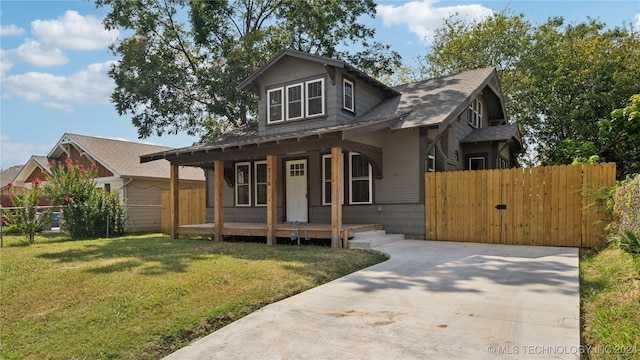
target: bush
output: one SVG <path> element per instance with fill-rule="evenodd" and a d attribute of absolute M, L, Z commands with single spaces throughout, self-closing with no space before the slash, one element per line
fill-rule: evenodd
<path fill-rule="evenodd" d="M 624 229 L 617 237 L 619 244 L 620 248 L 630 253 L 640 254 L 640 232 L 634 232 L 628 229 Z"/>
<path fill-rule="evenodd" d="M 13 193 L 13 183 L 9 183 L 9 195 L 13 209 L 6 212 L 6 216 L 10 225 L 18 232 L 25 236 L 29 244 L 34 242 L 35 234 L 41 231 L 51 218 L 51 210 L 49 209 L 43 211 L 38 209 L 38 205 L 39 199 L 43 194 L 40 180 L 36 178 L 32 183 L 33 187 L 29 189 L 23 189 L 22 194 L 19 196 Z"/>
<path fill-rule="evenodd" d="M 52 204 L 63 206 L 63 215 L 60 227 L 73 239 L 83 239 L 110 236 L 118 236 L 124 234 L 124 205 L 120 200 L 119 192 L 107 192 L 103 189 L 96 188 L 94 179 L 97 172 L 94 165 L 87 169 L 77 162 L 74 164 L 69 158 L 63 163 L 51 164 L 52 175 L 47 183 L 46 191 Z"/>

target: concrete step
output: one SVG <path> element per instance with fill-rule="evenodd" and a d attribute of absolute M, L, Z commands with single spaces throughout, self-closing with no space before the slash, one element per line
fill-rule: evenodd
<path fill-rule="evenodd" d="M 354 234 L 354 237 L 348 241 L 348 248 L 353 249 L 358 249 L 367 250 L 393 242 L 403 240 L 406 238 L 403 234 L 388 234 L 383 230 L 375 230 L 373 231 L 359 232 Z"/>

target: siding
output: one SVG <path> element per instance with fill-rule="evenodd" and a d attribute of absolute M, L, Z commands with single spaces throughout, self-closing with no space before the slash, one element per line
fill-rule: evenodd
<path fill-rule="evenodd" d="M 385 142 L 383 148 L 383 178 L 374 182 L 374 189 L 375 193 L 374 198 L 378 204 L 421 203 L 420 193 L 421 175 L 421 162 L 419 140 L 419 129 L 406 129 L 399 131 L 387 131 L 384 135 Z"/>

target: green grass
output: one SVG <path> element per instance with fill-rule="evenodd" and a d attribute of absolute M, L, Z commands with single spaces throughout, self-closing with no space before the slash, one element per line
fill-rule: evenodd
<path fill-rule="evenodd" d="M 580 267 L 580 281 L 582 328 L 582 344 L 593 349 L 585 358 L 592 359 L 640 359 L 640 301 L 640 257 L 631 255 L 619 249 L 617 245 L 613 244 L 605 248 L 581 252 Z"/>
<path fill-rule="evenodd" d="M 21 237 L 4 236 L 1 252 L 0 359 L 157 359 L 186 345 L 191 341 L 250 313 L 263 306 L 384 260 L 382 256 L 360 251 L 342 250 L 311 246 L 268 246 L 263 244 L 215 242 L 184 238 L 173 240 L 166 236 L 155 234 L 128 236 L 120 238 L 79 241 L 69 241 L 62 235 L 36 236 L 36 242 L 29 246 L 21 245 Z"/>

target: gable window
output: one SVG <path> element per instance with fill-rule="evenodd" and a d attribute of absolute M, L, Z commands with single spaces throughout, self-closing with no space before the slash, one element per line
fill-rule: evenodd
<path fill-rule="evenodd" d="M 349 153 L 349 186 L 350 204 L 372 204 L 372 169 L 366 158 L 358 153 Z"/>
<path fill-rule="evenodd" d="M 298 84 L 294 85 L 286 86 L 287 103 L 287 120 L 293 120 L 302 118 L 304 116 L 303 105 L 303 84 Z"/>
<path fill-rule="evenodd" d="M 236 206 L 250 206 L 251 194 L 251 188 L 250 184 L 251 174 L 251 162 L 242 162 L 240 163 L 236 163 L 236 186 L 235 190 L 236 196 Z"/>
<path fill-rule="evenodd" d="M 469 160 L 469 170 L 483 170 L 486 168 L 485 165 L 485 157 L 470 157 Z"/>
<path fill-rule="evenodd" d="M 469 105 L 468 116 L 468 124 L 472 127 L 477 128 L 481 128 L 482 124 L 483 110 L 482 104 L 477 98 Z"/>
<path fill-rule="evenodd" d="M 429 151 L 428 153 L 427 164 L 427 170 L 428 172 L 432 172 L 436 171 L 436 150 L 434 145 Z"/>
<path fill-rule="evenodd" d="M 354 104 L 354 86 L 353 82 L 347 79 L 343 79 L 343 108 L 350 111 L 355 111 Z"/>
<path fill-rule="evenodd" d="M 324 115 L 324 79 L 319 79 L 312 81 L 306 82 L 306 116 L 308 117 L 318 115 Z"/>
<path fill-rule="evenodd" d="M 267 95 L 268 110 L 267 115 L 267 122 L 270 123 L 282 121 L 284 120 L 284 111 L 283 92 L 283 88 L 278 88 L 276 89 L 268 90 Z"/>
<path fill-rule="evenodd" d="M 322 155 L 322 205 L 331 205 L 332 201 L 332 181 L 331 154 Z M 344 203 L 342 187 L 341 185 L 341 202 Z"/>
<path fill-rule="evenodd" d="M 255 169 L 254 168 L 255 178 L 255 206 L 266 206 L 267 202 L 267 165 L 266 161 L 257 161 L 254 163 Z"/>

